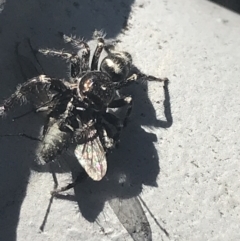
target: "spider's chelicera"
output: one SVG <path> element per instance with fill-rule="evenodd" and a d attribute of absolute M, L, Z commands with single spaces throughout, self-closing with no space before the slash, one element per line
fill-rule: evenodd
<path fill-rule="evenodd" d="M 87 174 L 94 180 L 101 180 L 106 173 L 107 167 L 106 152 L 114 147 L 119 140 L 119 136 L 122 128 L 125 124 L 131 112 L 132 106 L 132 96 L 119 96 L 116 91 L 136 81 L 140 75 L 134 74 L 130 75 L 132 63 L 132 59 L 130 54 L 126 52 L 120 52 L 106 46 L 104 40 L 104 35 L 100 32 L 95 32 L 94 36 L 98 42 L 90 65 L 89 61 L 90 57 L 90 49 L 87 43 L 82 40 L 63 35 L 65 42 L 71 44 L 78 50 L 77 53 L 70 53 L 66 51 L 61 51 L 46 49 L 39 49 L 42 54 L 59 57 L 67 60 L 70 64 L 70 78 L 67 80 L 41 75 L 33 78 L 18 86 L 16 91 L 8 98 L 3 103 L 0 107 L 0 115 L 3 115 L 9 111 L 18 103 L 28 99 L 31 93 L 36 89 L 40 92 L 45 90 L 50 100 L 35 109 L 38 112 L 43 112 L 47 113 L 47 120 L 44 126 L 42 142 L 40 142 L 38 153 L 38 157 L 41 162 L 46 163 L 53 161 L 71 144 L 75 145 L 75 155 Z M 126 114 L 122 122 L 115 114 L 108 112 L 109 108 L 119 108 L 127 105 Z M 98 70 L 99 57 L 104 49 L 108 54 L 102 61 Z M 66 190 L 75 185 L 75 182 L 65 187 L 54 192 Z"/>

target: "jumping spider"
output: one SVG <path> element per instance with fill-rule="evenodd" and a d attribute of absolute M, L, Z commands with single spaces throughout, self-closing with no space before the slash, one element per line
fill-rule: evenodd
<path fill-rule="evenodd" d="M 70 78 L 67 80 L 41 75 L 33 78 L 18 86 L 16 91 L 9 98 L 5 99 L 0 107 L 0 116 L 11 110 L 17 103 L 22 102 L 29 98 L 30 94 L 36 89 L 40 92 L 45 90 L 50 100 L 36 108 L 36 112 L 43 112 L 47 113 L 47 119 L 43 129 L 43 139 L 39 146 L 38 157 L 41 162 L 46 163 L 54 161 L 58 155 L 71 144 L 75 145 L 75 155 L 87 174 L 94 180 L 100 181 L 106 173 L 107 167 L 106 154 L 108 150 L 112 149 L 119 140 L 119 136 L 122 128 L 126 123 L 132 109 L 132 96 L 118 97 L 117 91 L 123 87 L 135 82 L 143 74 L 134 74 L 130 75 L 132 64 L 132 59 L 130 54 L 126 52 L 120 52 L 106 46 L 102 32 L 95 32 L 95 37 L 97 41 L 97 45 L 91 63 L 91 67 L 89 66 L 90 50 L 88 44 L 82 40 L 63 35 L 65 42 L 71 44 L 79 51 L 71 53 L 61 50 L 39 49 L 42 54 L 59 57 L 70 63 Z M 116 115 L 109 112 L 109 108 L 120 108 L 127 105 L 126 115 L 122 122 Z M 99 58 L 103 49 L 107 52 L 107 56 L 101 61 L 99 71 L 98 66 Z M 73 182 L 67 186 L 52 192 L 54 193 L 66 190 L 74 186 L 77 182 Z M 165 80 L 155 78 L 154 80 L 163 81 Z M 115 128 L 115 133 L 111 130 Z"/>

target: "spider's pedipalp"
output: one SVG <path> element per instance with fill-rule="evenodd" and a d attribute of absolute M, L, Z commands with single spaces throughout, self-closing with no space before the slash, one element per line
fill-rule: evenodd
<path fill-rule="evenodd" d="M 74 47 L 78 49 L 83 49 L 81 48 L 85 47 L 86 43 L 83 39 L 78 38 L 78 39 L 74 36 L 72 36 L 70 37 L 64 34 L 63 37 L 63 38 L 65 42 L 65 43 L 69 43 Z"/>
<path fill-rule="evenodd" d="M 63 35 L 64 40 L 67 44 L 68 43 L 72 44 L 72 46 L 80 50 L 81 54 L 81 70 L 83 72 L 85 72 L 89 70 L 89 64 L 90 52 L 90 48 L 88 44 L 82 39 L 78 39 L 75 37 L 70 37 L 66 35 Z M 78 54 L 80 55 L 79 53 Z"/>
<path fill-rule="evenodd" d="M 95 30 L 93 33 L 93 39 L 97 39 L 96 40 L 100 39 L 104 39 L 106 36 L 106 32 L 105 34 L 104 30 Z"/>
<path fill-rule="evenodd" d="M 105 44 L 104 41 L 103 35 L 98 35 L 96 38 L 98 42 L 97 45 L 97 46 L 94 53 L 91 65 L 91 70 L 93 71 L 98 69 L 98 64 L 100 56 Z"/>

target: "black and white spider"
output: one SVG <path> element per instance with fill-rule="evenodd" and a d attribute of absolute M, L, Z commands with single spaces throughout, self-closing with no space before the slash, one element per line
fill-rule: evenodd
<path fill-rule="evenodd" d="M 39 146 L 38 157 L 43 163 L 53 162 L 59 154 L 71 144 L 75 144 L 75 155 L 87 174 L 94 180 L 100 181 L 106 173 L 107 169 L 106 152 L 112 148 L 119 140 L 119 136 L 122 128 L 126 122 L 132 110 L 132 96 L 117 97 L 117 90 L 132 83 L 137 80 L 140 75 L 134 74 L 130 75 L 132 64 L 132 59 L 130 54 L 126 52 L 119 52 L 105 46 L 104 37 L 101 32 L 95 32 L 94 36 L 98 42 L 90 66 L 89 62 L 90 56 L 90 49 L 87 43 L 74 37 L 70 37 L 63 35 L 65 42 L 73 45 L 79 51 L 71 53 L 63 50 L 62 51 L 46 49 L 38 50 L 45 55 L 55 56 L 67 60 L 70 64 L 70 78 L 67 80 L 41 75 L 33 78 L 18 86 L 16 91 L 8 98 L 4 100 L 3 105 L 0 106 L 0 116 L 11 110 L 17 103 L 22 102 L 29 97 L 36 88 L 40 93 L 45 90 L 50 100 L 37 108 L 37 112 L 43 111 L 47 113 L 47 120 L 43 130 L 43 139 Z M 111 108 L 119 108 L 127 105 L 126 115 L 123 121 L 108 111 Z M 98 66 L 99 58 L 104 48 L 108 55 L 102 61 L 98 71 Z M 66 188 L 58 189 L 61 191 L 71 188 L 72 184 Z M 165 81 L 161 79 L 155 79 L 159 81 Z"/>

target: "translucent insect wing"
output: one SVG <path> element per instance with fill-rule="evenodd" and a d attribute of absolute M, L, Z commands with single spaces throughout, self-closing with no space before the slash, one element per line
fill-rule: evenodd
<path fill-rule="evenodd" d="M 105 175 L 107 170 L 107 164 L 105 152 L 99 139 L 99 137 L 96 137 L 95 139 L 86 143 L 81 145 L 77 145 L 77 146 L 74 152 L 76 157 L 81 165 L 85 170 L 88 175 L 94 180 L 96 181 L 100 181 Z"/>

